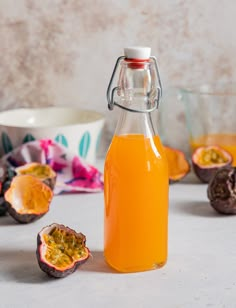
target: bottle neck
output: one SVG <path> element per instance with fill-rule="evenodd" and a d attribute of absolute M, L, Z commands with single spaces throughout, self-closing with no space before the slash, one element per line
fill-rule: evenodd
<path fill-rule="evenodd" d="M 135 135 L 143 135 L 146 137 L 152 137 L 158 134 L 157 129 L 156 121 L 154 120 L 158 117 L 157 116 L 155 112 L 150 113 L 140 113 L 132 112 L 124 110 L 120 110 L 120 114 L 118 120 L 115 132 L 115 135 L 126 135 L 130 134 Z"/>
<path fill-rule="evenodd" d="M 117 93 L 118 104 L 115 104 L 120 107 L 120 114 L 115 133 L 116 135 L 139 134 L 150 137 L 157 135 L 156 122 L 157 116 L 154 117 L 156 111 L 150 111 L 156 109 L 156 104 L 158 95 L 157 92 L 157 76 L 154 63 L 148 60 L 139 61 L 137 62 L 129 59 L 121 62 L 121 68 L 118 82 Z"/>

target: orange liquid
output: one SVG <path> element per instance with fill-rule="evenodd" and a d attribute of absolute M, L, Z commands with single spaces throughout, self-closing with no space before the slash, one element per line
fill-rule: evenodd
<path fill-rule="evenodd" d="M 236 134 L 214 134 L 210 135 L 204 135 L 192 140 L 191 143 L 192 150 L 194 150 L 199 147 L 201 146 L 212 145 L 217 145 L 223 148 L 230 153 L 233 157 L 233 166 L 236 166 Z"/>
<path fill-rule="evenodd" d="M 165 264 L 167 257 L 168 201 L 168 170 L 167 163 L 159 137 L 155 135 L 154 139 L 147 138 L 142 135 L 123 135 L 114 137 L 107 154 L 105 165 L 105 185 L 104 189 L 105 205 L 105 234 L 104 253 L 107 263 L 112 267 L 121 272 L 132 272 L 148 270 L 161 267 Z"/>

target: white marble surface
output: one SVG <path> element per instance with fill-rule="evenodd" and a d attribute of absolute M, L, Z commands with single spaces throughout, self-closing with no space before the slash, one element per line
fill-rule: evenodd
<path fill-rule="evenodd" d="M 157 308 L 202 308 L 206 307 L 219 308 L 235 308 L 236 290 L 236 271 L 235 216 L 219 216 L 209 205 L 206 195 L 206 185 L 195 183 L 173 184 L 170 188 L 169 234 L 169 256 L 167 265 L 159 270 L 130 274 L 124 274 L 116 273 L 107 266 L 103 258 L 103 193 L 91 194 L 69 195 L 55 197 L 52 203 L 50 211 L 46 216 L 34 223 L 26 225 L 20 225 L 16 223 L 9 217 L 0 217 L 0 308 L 21 307 L 98 307 L 131 307 Z M 73 274 L 63 279 L 50 279 L 39 269 L 35 255 L 37 234 L 41 228 L 53 222 L 62 223 L 82 232 L 87 236 L 87 245 L 91 250 L 93 257 Z"/>

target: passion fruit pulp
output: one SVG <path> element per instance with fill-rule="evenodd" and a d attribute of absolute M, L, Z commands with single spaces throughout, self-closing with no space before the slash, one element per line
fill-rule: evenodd
<path fill-rule="evenodd" d="M 70 228 L 60 224 L 55 223 L 43 228 L 38 234 L 37 239 L 37 247 L 36 254 L 39 266 L 46 273 L 50 276 L 57 278 L 67 277 L 66 276 L 72 273 L 82 264 L 87 261 L 90 255 L 89 249 L 86 246 L 86 237 L 82 233 L 78 233 Z"/>
<path fill-rule="evenodd" d="M 204 146 L 196 149 L 192 155 L 192 161 L 193 169 L 196 175 L 200 180 L 201 182 L 205 183 L 209 183 L 210 180 L 215 173 L 219 168 L 230 166 L 232 163 L 233 159 L 230 153 L 218 146 Z"/>
<path fill-rule="evenodd" d="M 168 163 L 169 177 L 170 184 L 171 183 L 178 181 L 182 179 L 189 173 L 190 169 L 190 165 L 184 153 L 181 151 L 177 149 L 166 146 L 164 146 L 165 151 Z"/>
<path fill-rule="evenodd" d="M 45 184 L 39 180 L 35 177 L 30 175 L 18 175 L 13 178 L 10 184 L 10 186 L 4 194 L 4 198 L 7 203 L 8 207 L 8 213 L 17 221 L 21 223 L 29 223 L 34 221 L 40 218 L 48 212 L 51 201 L 53 197 L 53 191 Z"/>
<path fill-rule="evenodd" d="M 28 163 L 22 166 L 15 168 L 15 171 L 17 175 L 26 175 L 26 174 L 34 176 L 43 182 L 47 185 L 53 190 L 55 186 L 57 174 L 56 173 L 49 165 L 45 164 L 37 163 L 38 162 L 34 162 L 32 163 Z"/>
<path fill-rule="evenodd" d="M 207 193 L 211 206 L 218 212 L 224 214 L 236 214 L 236 167 L 227 167 L 217 170 L 213 176 L 208 186 Z"/>

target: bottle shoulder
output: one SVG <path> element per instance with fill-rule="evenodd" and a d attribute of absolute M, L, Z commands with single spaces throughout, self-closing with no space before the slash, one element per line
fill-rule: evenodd
<path fill-rule="evenodd" d="M 166 156 L 165 153 L 164 148 L 158 135 L 152 136 L 147 136 L 140 134 L 124 134 L 120 135 L 114 135 L 112 139 L 111 143 L 108 149 L 107 156 L 117 156 L 123 157 L 127 159 L 132 159 L 133 156 L 141 160 L 145 160 L 145 159 L 149 160 L 151 159 L 166 160 Z"/>
<path fill-rule="evenodd" d="M 153 176 L 156 180 L 160 178 L 168 182 L 168 165 L 164 151 L 162 145 L 158 136 L 154 136 L 154 138 L 148 138 L 140 135 L 136 136 L 130 135 L 114 136 L 106 156 L 105 163 L 105 175 L 110 174 L 114 179 L 121 176 L 124 177 L 128 177 L 132 181 L 144 181 L 144 179 L 148 180 L 150 176 Z"/>

